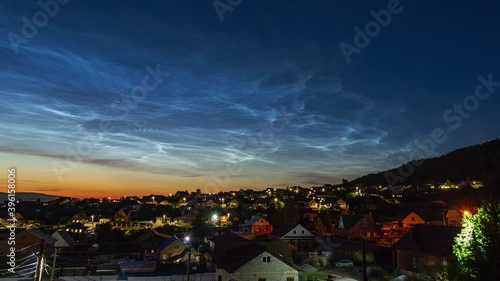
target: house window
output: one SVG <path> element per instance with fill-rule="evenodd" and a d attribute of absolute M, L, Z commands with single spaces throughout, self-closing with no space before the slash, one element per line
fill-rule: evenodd
<path fill-rule="evenodd" d="M 264 256 L 262 259 L 264 263 L 270 263 L 270 256 L 266 256 L 268 257 Z"/>
<path fill-rule="evenodd" d="M 416 257 L 412 257 L 412 267 L 416 269 L 417 268 L 417 264 Z"/>
<path fill-rule="evenodd" d="M 179 249 L 179 245 L 174 245 L 174 249 L 177 250 Z"/>

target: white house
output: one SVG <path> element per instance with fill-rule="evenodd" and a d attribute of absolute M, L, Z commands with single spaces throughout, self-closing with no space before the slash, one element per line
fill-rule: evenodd
<path fill-rule="evenodd" d="M 303 250 L 307 250 L 311 248 L 316 239 L 315 235 L 313 234 L 300 224 L 296 223 L 284 223 L 275 228 L 269 235 L 270 240 L 276 240 L 285 241 L 294 246 L 299 251 Z"/>
<path fill-rule="evenodd" d="M 339 209 L 343 210 L 347 210 L 348 208 L 348 204 L 345 200 L 341 199 L 337 200 L 336 204 Z"/>
<path fill-rule="evenodd" d="M 216 272 L 217 281 L 227 281 L 231 280 L 240 281 L 299 281 L 298 276 L 298 271 L 292 261 L 286 258 L 286 255 L 282 255 L 259 243 L 251 243 L 229 249 L 225 254 L 225 258 L 218 262 Z"/>

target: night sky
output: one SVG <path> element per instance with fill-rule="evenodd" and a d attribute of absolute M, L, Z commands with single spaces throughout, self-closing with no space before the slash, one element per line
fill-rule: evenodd
<path fill-rule="evenodd" d="M 360 1 L 267 1 L 233 0 L 205 1 L 72 1 L 49 7 L 49 17 L 37 1 L 0 1 L 0 156 L 3 170 L 0 179 L 6 183 L 7 168 L 16 167 L 19 182 L 17 190 L 84 197 L 166 194 L 185 189 L 213 192 L 253 188 L 323 185 L 391 168 L 418 156 L 419 143 L 426 143 L 433 131 L 442 129 L 441 140 L 426 156 L 436 156 L 466 146 L 482 143 L 499 137 L 500 73 L 500 3 L 496 1 L 457 1 L 446 4 L 433 1 Z M 364 45 L 355 44 L 356 27 L 363 31 L 380 11 L 390 6 L 397 11 L 377 30 L 371 30 Z M 346 57 L 341 45 L 357 50 Z M 36 34 L 26 26 L 26 20 L 37 29 Z M 33 22 L 33 15 L 38 15 L 38 28 Z M 455 104 L 463 106 L 459 113 Z"/>

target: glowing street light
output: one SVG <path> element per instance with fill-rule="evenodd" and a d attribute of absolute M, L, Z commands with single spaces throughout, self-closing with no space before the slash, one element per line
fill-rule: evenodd
<path fill-rule="evenodd" d="M 467 210 L 466 210 L 463 212 L 464 216 L 469 216 L 470 214 L 471 213 Z"/>

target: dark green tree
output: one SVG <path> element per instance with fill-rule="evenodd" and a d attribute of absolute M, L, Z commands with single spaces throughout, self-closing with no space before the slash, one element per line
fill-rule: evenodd
<path fill-rule="evenodd" d="M 497 280 L 500 274 L 500 203 L 484 202 L 475 215 L 466 215 L 463 219 L 462 226 L 462 230 L 456 238 L 453 247 L 453 251 L 457 258 L 459 274 L 465 280 Z"/>

